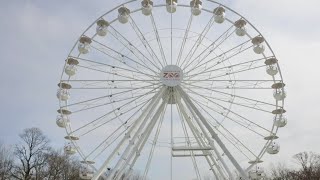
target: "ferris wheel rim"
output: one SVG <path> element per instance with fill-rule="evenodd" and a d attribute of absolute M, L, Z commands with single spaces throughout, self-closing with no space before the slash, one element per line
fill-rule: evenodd
<path fill-rule="evenodd" d="M 91 28 L 93 27 L 93 26 L 96 22 L 97 21 L 105 16 L 109 13 L 117 9 L 118 8 L 123 6 L 129 3 L 137 1 L 138 0 L 132 0 L 121 4 L 113 9 L 109 11 L 101 16 L 88 27 L 83 33 L 80 37 L 84 36 L 87 31 Z M 238 15 L 245 20 L 261 35 L 261 33 L 248 21 L 242 16 L 228 7 L 223 5 L 222 4 L 211 0 L 207 0 L 207 1 L 212 2 L 219 5 L 224 7 L 229 10 Z M 268 140 L 264 149 L 263 152 L 261 151 L 256 160 L 258 162 L 265 152 L 266 152 L 267 144 L 271 144 L 273 140 L 272 138 L 272 140 Z M 280 82 L 283 82 L 283 80 L 280 68 L 278 63 L 277 61 L 277 65 L 279 70 L 279 74 L 281 78 Z M 277 133 L 278 129 L 279 128 L 275 126 L 275 123 L 273 123 L 273 126 L 271 132 L 273 132 L 274 127 L 275 129 L 275 134 Z M 273 57 L 275 57 L 274 53 L 268 42 L 265 40 L 266 43 L 268 47 L 271 51 L 273 55 Z M 71 57 L 71 53 L 75 48 L 77 44 L 77 42 L 76 42 L 69 54 L 68 57 Z M 66 127 L 66 131 L 68 135 L 72 134 L 73 130 L 72 132 L 71 127 L 70 128 L 69 126 L 70 130 L 69 132 Z M 137 12 L 141 10 L 142 9 L 138 9 L 131 11 L 131 13 Z M 191 8 L 189 7 L 191 6 L 184 5 L 186 6 L 178 4 L 178 6 Z M 153 7 L 161 7 L 166 6 L 165 4 L 163 5 L 158 5 Z M 203 11 L 206 11 L 211 13 L 211 11 L 204 8 L 203 7 Z M 284 106 L 284 101 L 282 101 L 282 106 L 279 106 L 283 108 Z M 110 21 L 110 25 L 111 24 L 117 19 Z M 76 147 L 78 147 L 74 141 L 70 141 L 75 144 Z M 80 155 L 82 154 L 80 148 L 79 151 Z M 62 80 L 63 72 L 61 78 L 61 82 L 62 84 Z M 95 37 L 94 36 L 90 38 L 92 39 Z M 66 61 L 64 69 L 67 63 Z M 249 170 L 250 165 L 247 170 Z M 68 105 L 64 106 L 67 107 L 68 107 Z M 60 105 L 60 107 L 64 107 L 62 106 Z M 252 167 L 254 164 L 250 166 Z M 86 159 L 84 158 L 83 158 L 84 160 Z M 277 106 L 278 108 L 278 103 Z"/>

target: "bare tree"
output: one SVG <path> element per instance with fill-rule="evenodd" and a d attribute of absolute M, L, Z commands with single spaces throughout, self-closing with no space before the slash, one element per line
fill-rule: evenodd
<path fill-rule="evenodd" d="M 3 180 L 9 180 L 11 175 L 11 173 L 13 166 L 13 156 L 11 152 L 10 148 L 6 147 L 3 143 L 0 142 L 0 179 Z"/>
<path fill-rule="evenodd" d="M 21 140 L 21 143 L 16 145 L 15 148 L 14 153 L 17 159 L 18 163 L 14 169 L 13 177 L 20 180 L 29 180 L 34 179 L 38 180 L 43 179 L 43 171 L 46 161 L 46 155 L 50 148 L 49 145 L 49 140 L 42 132 L 39 128 L 28 128 L 23 131 L 19 136 Z"/>
<path fill-rule="evenodd" d="M 74 159 L 68 155 L 64 154 L 62 150 L 52 150 L 47 155 L 47 163 L 46 168 L 47 166 L 46 172 L 47 172 L 46 176 L 48 180 L 58 180 L 56 179 L 63 180 L 76 180 L 80 179 L 79 176 L 79 170 L 81 166 L 80 162 L 76 159 Z"/>
<path fill-rule="evenodd" d="M 272 165 L 271 169 L 270 167 L 271 173 L 271 179 L 276 180 L 292 180 L 296 179 L 294 177 L 296 173 L 296 172 L 287 168 L 285 164 L 281 163 L 278 163 L 276 166 Z"/>
<path fill-rule="evenodd" d="M 308 180 L 315 179 L 319 179 L 320 177 L 320 169 L 319 171 L 320 165 L 320 155 L 313 152 L 302 152 L 293 156 L 294 159 L 297 164 L 301 166 L 301 169 L 297 175 L 301 178 L 304 179 Z"/>

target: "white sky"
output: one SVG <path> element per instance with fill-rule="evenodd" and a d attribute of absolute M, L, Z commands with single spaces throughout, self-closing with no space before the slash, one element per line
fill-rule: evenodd
<path fill-rule="evenodd" d="M 52 141 L 53 145 L 59 147 L 63 145 L 64 130 L 58 128 L 55 124 L 57 101 L 55 95 L 64 61 L 70 49 L 83 30 L 99 16 L 121 1 L 94 0 L 88 1 L 84 0 L 54 1 L 32 0 L 0 0 L 0 35 L 2 43 L 0 45 L 0 98 L 1 102 L 0 109 L 1 116 L 0 133 L 0 139 L 9 144 L 17 143 L 18 135 L 24 128 L 37 126 L 42 129 Z M 316 0 L 295 1 L 289 0 L 225 0 L 221 1 L 244 16 L 259 29 L 270 44 L 279 60 L 288 95 L 286 102 L 288 125 L 279 131 L 281 150 L 277 156 L 272 157 L 270 161 L 282 160 L 291 163 L 291 157 L 296 153 L 303 151 L 311 151 L 320 152 L 320 119 L 318 102 L 320 101 L 319 89 L 320 77 L 319 71 L 320 61 L 318 54 L 320 47 L 320 13 L 319 9 L 320 1 Z"/>

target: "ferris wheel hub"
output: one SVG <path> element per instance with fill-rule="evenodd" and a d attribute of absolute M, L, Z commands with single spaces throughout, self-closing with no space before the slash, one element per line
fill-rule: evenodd
<path fill-rule="evenodd" d="M 183 79 L 183 72 L 181 68 L 175 65 L 166 65 L 162 70 L 160 74 L 160 81 L 165 85 L 170 87 L 174 87 L 180 85 L 180 84 Z"/>

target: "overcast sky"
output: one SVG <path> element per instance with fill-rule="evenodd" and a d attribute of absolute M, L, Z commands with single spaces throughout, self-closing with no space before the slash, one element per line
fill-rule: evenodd
<path fill-rule="evenodd" d="M 0 139 L 9 145 L 17 142 L 19 133 L 26 127 L 40 127 L 52 141 L 53 145 L 57 147 L 63 146 L 64 142 L 63 138 L 65 131 L 55 126 L 56 110 L 58 106 L 56 96 L 57 84 L 59 80 L 64 61 L 71 48 L 83 30 L 99 16 L 122 1 L 100 0 L 57 0 L 53 1 L 35 0 L 0 0 L 0 78 L 1 82 L 0 89 L 0 98 L 1 102 L 0 109 L 1 116 L 0 133 Z M 240 13 L 258 28 L 271 45 L 278 59 L 287 88 L 288 95 L 285 107 L 287 111 L 288 125 L 279 132 L 281 147 L 279 155 L 271 160 L 281 159 L 290 164 L 292 155 L 302 151 L 314 151 L 320 153 L 320 108 L 319 104 L 320 75 L 319 71 L 320 63 L 319 53 L 320 49 L 320 10 L 320 1 L 316 0 L 295 1 L 287 0 L 220 0 L 225 4 Z"/>

